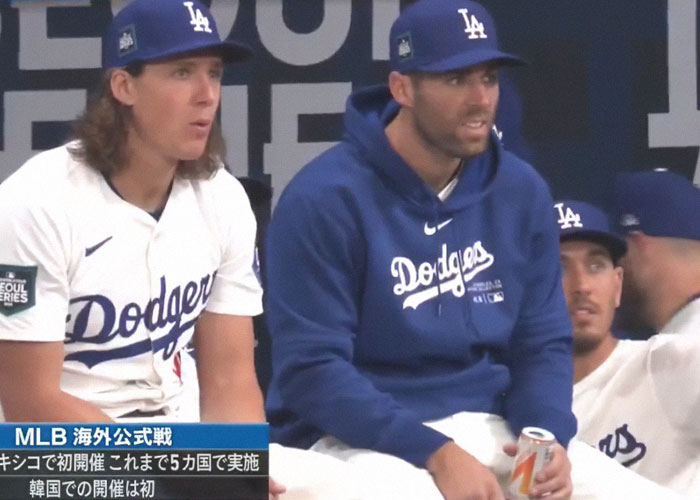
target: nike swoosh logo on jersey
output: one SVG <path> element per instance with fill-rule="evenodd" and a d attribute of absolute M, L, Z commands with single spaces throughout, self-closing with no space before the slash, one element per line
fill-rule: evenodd
<path fill-rule="evenodd" d="M 437 227 L 438 228 L 429 226 L 427 222 L 425 223 L 424 230 L 425 234 L 429 236 L 434 234 L 448 224 L 454 219 L 451 218 L 437 225 Z"/>
<path fill-rule="evenodd" d="M 110 236 L 93 246 L 89 247 L 86 248 L 85 252 L 85 256 L 88 257 L 101 247 L 106 243 L 114 237 Z"/>

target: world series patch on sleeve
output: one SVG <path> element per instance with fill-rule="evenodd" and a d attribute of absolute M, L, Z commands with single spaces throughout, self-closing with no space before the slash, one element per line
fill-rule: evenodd
<path fill-rule="evenodd" d="M 35 303 L 35 291 L 37 271 L 37 266 L 16 266 L 0 264 L 0 312 L 7 316 L 17 313 L 32 307 Z"/>
<path fill-rule="evenodd" d="M 257 499 L 266 500 L 268 496 L 268 424 L 159 424 L 0 424 L 0 500 L 18 499 L 129 499 L 180 500 L 202 498 L 216 500 Z"/>

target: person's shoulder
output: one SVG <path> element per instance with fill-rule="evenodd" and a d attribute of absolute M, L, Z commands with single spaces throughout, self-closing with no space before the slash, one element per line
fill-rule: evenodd
<path fill-rule="evenodd" d="M 245 191 L 241 183 L 225 168 L 221 167 L 208 178 L 198 180 L 197 182 L 201 185 L 203 189 L 207 189 L 218 194 L 223 194 L 234 197 L 245 196 Z"/>
<path fill-rule="evenodd" d="M 548 190 L 548 186 L 541 174 L 529 163 L 507 150 L 501 149 L 501 160 L 500 164 L 502 180 L 509 183 L 519 185 L 523 188 L 523 183 L 532 188 Z"/>
<path fill-rule="evenodd" d="M 685 357 L 688 351 L 694 351 L 700 353 L 700 335 L 695 339 L 691 339 L 681 340 L 678 335 L 668 334 L 656 334 L 646 340 L 636 339 L 624 339 L 619 341 L 613 353 L 614 356 L 628 363 L 641 363 L 645 364 L 668 363 L 672 363 Z"/>
<path fill-rule="evenodd" d="M 376 174 L 373 169 L 351 144 L 343 141 L 320 154 L 304 166 L 300 170 L 291 180 L 284 189 L 281 199 L 292 199 L 303 198 L 307 200 L 322 201 L 328 199 L 338 199 L 339 193 L 360 193 L 366 190 L 369 184 L 376 182 Z"/>
<path fill-rule="evenodd" d="M 11 207 L 23 207 L 28 208 L 53 207 L 61 204 L 64 199 L 71 196 L 70 192 L 75 175 L 85 175 L 85 167 L 74 161 L 68 149 L 69 145 L 64 145 L 59 147 L 38 153 L 27 161 L 4 181 L 0 185 L 0 204 L 7 209 Z"/>
<path fill-rule="evenodd" d="M 501 149 L 501 155 L 499 159 L 499 168 L 492 192 L 496 196 L 510 201 L 508 205 L 511 209 L 516 210 L 524 217 L 532 220 L 532 222 L 538 224 L 542 223 L 543 214 L 551 212 L 553 202 L 551 192 L 548 184 L 532 165 L 510 152 Z M 552 227 L 554 227 L 554 219 L 550 217 Z"/>
<path fill-rule="evenodd" d="M 678 356 L 684 356 L 690 351 L 698 353 L 700 358 L 700 336 L 696 333 L 687 334 L 669 333 L 659 333 L 652 336 L 644 342 L 650 352 L 657 354 L 664 353 L 677 353 Z"/>
<path fill-rule="evenodd" d="M 219 213 L 226 213 L 231 214 L 240 209 L 250 207 L 250 202 L 245 190 L 241 183 L 229 172 L 223 167 L 221 167 L 209 177 L 190 180 L 187 180 L 194 190 L 201 205 L 208 207 L 207 210 L 213 210 Z"/>
<path fill-rule="evenodd" d="M 29 158 L 1 184 L 3 187 L 9 185 L 15 188 L 19 187 L 25 184 L 38 185 L 49 183 L 53 183 L 65 176 L 69 168 L 71 161 L 68 145 L 65 145 L 40 152 Z"/>

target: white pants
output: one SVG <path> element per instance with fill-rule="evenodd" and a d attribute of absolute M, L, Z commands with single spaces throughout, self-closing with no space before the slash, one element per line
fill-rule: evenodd
<path fill-rule="evenodd" d="M 362 469 L 325 453 L 285 447 L 272 443 L 269 448 L 270 468 L 270 477 L 285 486 L 288 491 L 280 496 L 280 500 L 386 500 L 399 499 L 394 488 L 390 488 L 391 484 L 373 483 L 364 474 Z"/>
<path fill-rule="evenodd" d="M 572 466 L 573 500 L 678 500 L 683 498 L 673 491 L 658 485 L 628 470 L 595 449 L 575 439 L 569 444 L 568 453 Z M 350 466 L 348 473 L 354 476 L 360 474 L 362 485 L 391 485 L 392 494 L 384 499 L 421 500 L 444 500 L 428 472 L 396 457 L 368 450 L 351 448 L 332 437 L 323 437 L 311 449 L 319 453 L 337 458 Z M 426 424 L 450 437 L 459 445 L 492 470 L 505 491 L 513 461 L 502 450 L 503 444 L 516 441 L 502 417 L 487 414 L 463 412 L 444 419 Z M 365 490 L 364 494 L 372 495 Z"/>

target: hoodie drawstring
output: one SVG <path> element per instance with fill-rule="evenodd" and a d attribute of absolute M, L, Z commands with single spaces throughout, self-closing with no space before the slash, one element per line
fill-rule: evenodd
<path fill-rule="evenodd" d="M 462 307 L 462 313 L 465 325 L 471 325 L 474 330 L 480 337 L 479 332 L 475 325 L 471 321 L 472 316 L 471 307 L 471 300 L 468 292 L 465 289 L 465 297 L 466 307 Z M 463 258 L 462 251 L 458 250 L 457 252 L 460 269 L 460 273 L 463 275 L 465 268 Z M 468 282 L 463 285 L 467 288 L 468 286 Z"/>
<path fill-rule="evenodd" d="M 441 232 L 437 230 L 439 222 L 438 217 L 437 203 L 433 200 L 432 209 L 432 218 L 433 226 L 438 234 L 434 235 L 437 237 L 434 240 L 437 245 L 434 262 L 435 276 L 437 284 L 437 293 L 438 297 L 436 309 L 436 316 L 440 317 L 442 313 L 442 293 L 439 275 L 439 259 L 442 241 L 438 235 Z"/>

